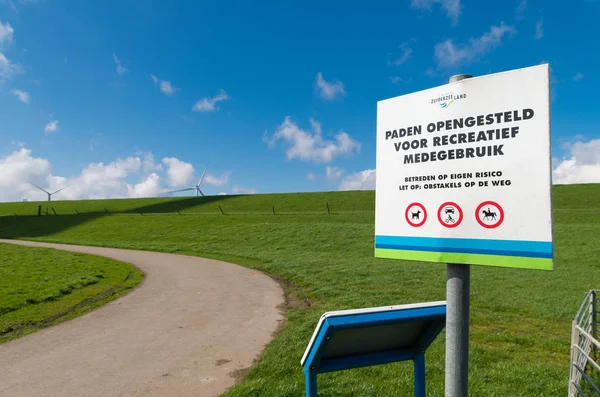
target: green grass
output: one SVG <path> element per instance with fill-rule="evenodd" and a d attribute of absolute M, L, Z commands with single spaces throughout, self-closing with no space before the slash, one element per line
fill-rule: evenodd
<path fill-rule="evenodd" d="M 219 205 L 226 214 L 236 214 L 255 213 L 272 214 L 274 205 L 276 214 L 302 212 L 327 213 L 327 203 L 331 211 L 338 212 L 374 211 L 373 192 L 358 194 L 354 192 L 325 192 L 317 193 L 279 194 L 246 196 L 242 195 L 232 196 L 183 197 L 171 198 L 127 199 L 92 200 L 78 201 L 28 202 L 0 203 L 0 216 L 21 215 L 38 215 L 38 205 L 42 205 L 42 214 L 54 215 L 53 208 L 57 215 L 75 215 L 79 213 L 83 215 L 136 214 L 176 213 L 177 209 L 183 214 L 221 214 Z"/>
<path fill-rule="evenodd" d="M 87 312 L 100 305 L 118 297 L 139 283 L 143 277 L 142 272 L 130 265 L 105 258 L 44 248 L 37 248 L 0 244 L 0 343 L 4 342 L 35 331 L 42 328 Z"/>
<path fill-rule="evenodd" d="M 287 291 L 292 299 L 285 324 L 254 366 L 245 375 L 242 382 L 228 392 L 226 396 L 298 396 L 304 393 L 304 382 L 299 361 L 320 315 L 325 311 L 445 299 L 445 266 L 441 264 L 375 259 L 373 255 L 374 229 L 374 192 L 342 192 L 157 200 L 108 200 L 104 202 L 53 202 L 57 212 L 88 208 L 90 213 L 105 205 L 125 213 L 152 208 L 159 212 L 169 212 L 174 202 L 188 215 L 167 214 L 147 216 L 134 215 L 85 215 L 5 217 L 0 221 L 0 236 L 59 242 L 182 253 L 225 259 L 258 269 L 287 282 Z M 572 319 L 585 293 L 600 284 L 600 185 L 556 186 L 553 193 L 557 268 L 554 272 L 472 266 L 471 294 L 470 394 L 476 396 L 563 396 L 568 386 L 570 329 Z M 399 396 L 412 394 L 412 367 L 407 362 L 321 375 L 319 379 L 320 396 Z M 443 333 L 427 352 L 428 396 L 444 396 L 444 337 Z M 25 211 L 31 203 L 16 203 L 9 211 L 0 204 L 0 213 L 10 214 L 18 205 Z M 218 204 L 230 215 L 219 215 Z M 334 213 L 327 215 L 326 201 Z M 272 215 L 272 205 L 281 215 Z"/>

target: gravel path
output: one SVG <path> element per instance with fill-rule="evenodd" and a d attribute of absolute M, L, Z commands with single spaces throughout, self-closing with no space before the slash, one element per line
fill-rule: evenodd
<path fill-rule="evenodd" d="M 147 275 L 140 285 L 126 295 L 84 315 L 0 345 L 0 396 L 62 396 L 182 396 L 217 396 L 234 384 L 241 370 L 250 367 L 272 337 L 284 317 L 281 312 L 284 302 L 284 294 L 278 283 L 264 274 L 233 264 L 189 256 L 140 251 L 19 241 L 0 240 L 7 243 L 53 248 L 102 256 L 133 264 Z"/>

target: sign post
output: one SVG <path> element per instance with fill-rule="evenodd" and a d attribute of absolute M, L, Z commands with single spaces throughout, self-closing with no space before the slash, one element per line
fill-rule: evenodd
<path fill-rule="evenodd" d="M 468 397 L 468 366 L 469 342 L 470 296 L 470 264 L 449 264 L 447 266 L 447 281 L 446 285 L 447 305 L 446 357 L 445 375 L 445 397 Z M 450 77 L 449 83 L 471 78 L 471 75 L 463 74 Z"/>
<path fill-rule="evenodd" d="M 377 135 L 375 256 L 381 258 L 447 263 L 446 397 L 466 397 L 468 392 L 470 265 L 480 265 L 545 270 L 554 270 L 551 192 L 551 179 L 549 67 L 544 64 L 531 67 L 477 77 L 462 75 L 452 77 L 446 85 L 380 101 L 377 105 Z"/>

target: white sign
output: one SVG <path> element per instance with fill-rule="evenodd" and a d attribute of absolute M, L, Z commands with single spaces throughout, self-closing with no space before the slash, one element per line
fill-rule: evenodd
<path fill-rule="evenodd" d="M 438 87 L 377 102 L 376 236 L 375 253 L 376 257 L 438 262 L 488 265 L 553 270 L 550 128 L 549 99 L 549 69 L 547 64 L 517 70 L 467 79 Z"/>

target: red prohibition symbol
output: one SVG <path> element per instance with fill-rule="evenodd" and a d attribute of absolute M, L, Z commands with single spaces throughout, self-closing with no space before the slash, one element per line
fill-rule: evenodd
<path fill-rule="evenodd" d="M 490 229 L 496 228 L 502 224 L 504 219 L 504 212 L 502 207 L 497 203 L 493 201 L 485 201 L 480 204 L 476 209 L 475 213 L 475 217 L 477 221 L 481 226 L 485 228 Z M 493 223 L 485 223 L 485 221 L 491 222 Z M 493 209 L 489 207 L 496 207 Z"/>
<path fill-rule="evenodd" d="M 420 227 L 426 222 L 427 218 L 427 212 L 424 206 L 417 202 L 413 202 L 406 207 L 405 214 L 405 218 L 409 225 L 416 227 Z"/>
<path fill-rule="evenodd" d="M 463 212 L 460 206 L 453 202 L 444 202 L 439 208 L 437 213 L 438 221 L 445 227 L 450 228 L 454 228 L 460 225 L 463 219 Z"/>

